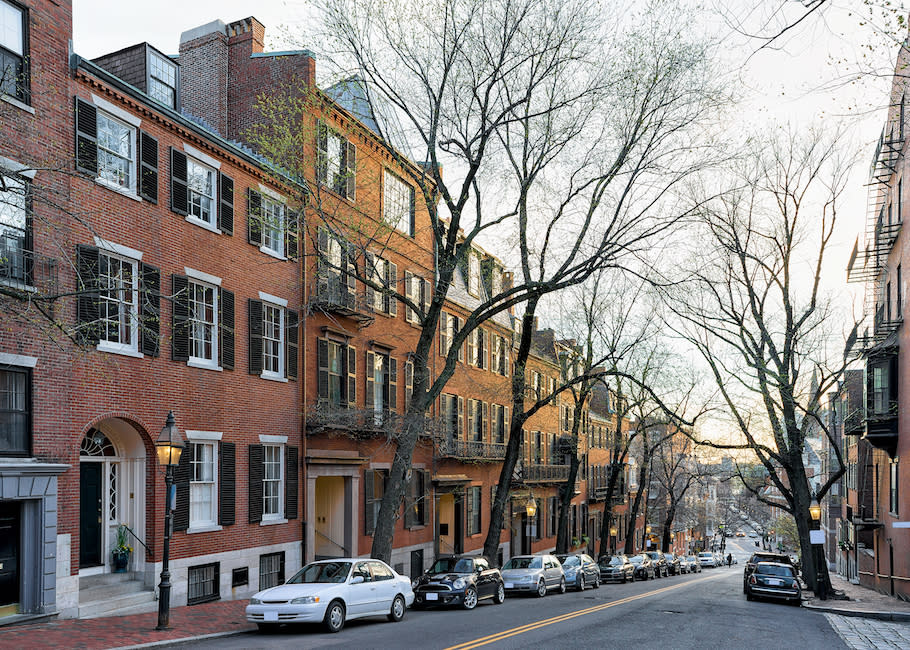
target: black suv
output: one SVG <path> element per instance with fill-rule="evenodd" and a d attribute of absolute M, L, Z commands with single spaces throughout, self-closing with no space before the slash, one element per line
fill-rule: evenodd
<path fill-rule="evenodd" d="M 749 577 L 754 573 L 756 566 L 759 562 L 768 562 L 786 564 L 794 567 L 794 574 L 797 568 L 789 555 L 780 553 L 770 552 L 754 552 L 745 565 L 743 579 L 743 593 L 747 593 L 747 585 Z"/>
<path fill-rule="evenodd" d="M 672 553 L 663 553 L 666 560 L 669 574 L 672 575 L 680 575 L 683 571 L 679 557 Z"/>
<path fill-rule="evenodd" d="M 667 561 L 662 552 L 658 551 L 646 551 L 644 554 L 648 556 L 652 560 L 656 577 L 667 577 L 669 574 L 669 569 Z"/>
<path fill-rule="evenodd" d="M 479 600 L 492 599 L 494 603 L 501 604 L 505 598 L 504 581 L 498 568 L 492 567 L 487 559 L 481 556 L 444 556 L 437 559 L 427 572 L 413 581 L 412 585 L 415 596 L 413 607 L 418 608 L 437 605 L 460 605 L 466 609 L 473 609 Z"/>

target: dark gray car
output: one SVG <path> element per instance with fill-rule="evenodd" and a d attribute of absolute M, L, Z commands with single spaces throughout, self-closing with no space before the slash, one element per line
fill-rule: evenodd
<path fill-rule="evenodd" d="M 573 586 L 579 591 L 583 591 L 587 585 L 591 585 L 596 589 L 600 587 L 601 579 L 600 571 L 598 566 L 591 557 L 586 554 L 562 554 L 556 556 L 561 563 L 565 574 L 565 578 L 568 585 Z"/>

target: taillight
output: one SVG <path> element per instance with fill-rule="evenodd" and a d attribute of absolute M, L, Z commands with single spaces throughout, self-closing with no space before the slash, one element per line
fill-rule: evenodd
<path fill-rule="evenodd" d="M 753 574 L 751 577 L 750 575 L 749 583 L 755 585 L 753 584 L 757 584 L 757 581 L 755 576 Z"/>

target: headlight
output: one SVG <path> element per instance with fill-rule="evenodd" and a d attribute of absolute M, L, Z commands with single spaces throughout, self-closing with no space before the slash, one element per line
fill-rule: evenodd
<path fill-rule="evenodd" d="M 261 600 L 257 598 L 253 597 L 251 597 L 249 603 L 252 605 L 257 605 L 261 604 Z"/>
<path fill-rule="evenodd" d="M 453 583 L 453 588 L 457 590 L 463 589 L 465 586 L 465 580 L 462 578 L 457 578 Z"/>
<path fill-rule="evenodd" d="M 314 604 L 319 602 L 319 596 L 303 596 L 301 597 L 295 598 L 290 601 L 291 604 Z"/>
<path fill-rule="evenodd" d="M 412 588 L 416 588 L 419 584 L 420 583 L 419 579 L 416 579 L 415 577 L 415 579 L 411 581 L 411 584 Z"/>
<path fill-rule="evenodd" d="M 530 575 L 526 575 L 521 577 L 520 581 L 523 582 L 531 582 L 535 580 L 534 576 Z"/>

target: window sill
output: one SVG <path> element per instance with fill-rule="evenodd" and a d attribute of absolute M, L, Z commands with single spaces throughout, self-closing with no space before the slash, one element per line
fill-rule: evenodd
<path fill-rule="evenodd" d="M 100 341 L 95 348 L 99 351 L 136 358 L 144 358 L 144 356 L 136 350 L 131 348 L 127 348 L 122 346 L 104 341 Z"/>
<path fill-rule="evenodd" d="M 222 234 L 221 231 L 210 223 L 192 215 L 189 215 L 184 218 L 187 222 L 214 233 L 215 234 Z"/>
<path fill-rule="evenodd" d="M 131 189 L 125 188 L 100 177 L 95 177 L 95 183 L 119 194 L 138 202 L 142 202 L 142 199 Z"/>
<path fill-rule="evenodd" d="M 273 381 L 281 383 L 288 383 L 289 380 L 285 377 L 275 374 L 263 372 L 260 375 L 261 378 L 266 380 Z"/>
<path fill-rule="evenodd" d="M 6 287 L 27 293 L 37 293 L 38 291 L 37 287 L 12 279 L 0 279 L 0 286 Z"/>
<path fill-rule="evenodd" d="M 187 366 L 190 367 L 214 371 L 221 372 L 223 371 L 223 368 L 211 361 L 205 360 L 199 360 L 190 358 L 187 362 Z"/>
<path fill-rule="evenodd" d="M 210 532 L 215 532 L 222 531 L 223 527 L 216 524 L 210 525 L 205 525 L 197 527 L 191 527 L 186 530 L 186 534 L 192 534 Z"/>
<path fill-rule="evenodd" d="M 284 518 L 279 519 L 267 519 L 269 520 L 264 519 L 260 522 L 260 526 L 266 526 L 283 524 L 287 524 L 288 520 Z"/>
<path fill-rule="evenodd" d="M 4 94 L 0 94 L 0 100 L 1 100 L 7 103 L 33 115 L 37 114 L 36 113 L 35 109 L 31 106 L 11 96 Z"/>
<path fill-rule="evenodd" d="M 282 261 L 287 261 L 288 259 L 286 256 L 264 246 L 260 246 L 259 249 L 261 252 L 272 257 Z"/>

